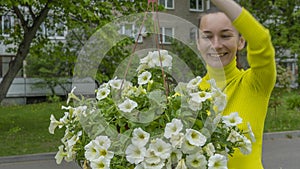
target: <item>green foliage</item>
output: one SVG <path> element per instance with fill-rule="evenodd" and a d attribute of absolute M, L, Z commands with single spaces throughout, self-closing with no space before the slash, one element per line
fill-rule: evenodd
<path fill-rule="evenodd" d="M 283 131 L 298 130 L 300 129 L 300 118 L 299 109 L 295 108 L 296 109 L 290 109 L 289 103 L 289 101 L 292 97 L 295 103 L 296 103 L 299 97 L 299 89 L 292 89 L 291 92 L 286 92 L 281 89 L 283 88 L 274 88 L 273 92 L 271 97 L 270 104 L 267 115 L 265 122 L 265 126 L 264 131 L 267 132 Z"/>
<path fill-rule="evenodd" d="M 300 95 L 298 94 L 294 94 L 290 96 L 289 96 L 286 101 L 288 109 L 295 110 L 300 110 Z"/>
<path fill-rule="evenodd" d="M 204 60 L 203 62 L 199 56 L 192 50 L 195 49 L 197 50 L 196 44 L 191 44 L 190 43 L 191 47 L 184 44 L 183 43 L 176 40 L 173 40 L 172 46 L 171 48 L 172 52 L 185 62 L 192 71 L 194 75 L 200 76 L 202 77 L 205 75 L 206 71 Z"/>
<path fill-rule="evenodd" d="M 272 36 L 272 40 L 274 45 L 276 49 L 276 56 L 284 56 L 284 54 L 287 50 L 291 50 L 291 54 L 300 53 L 300 21 L 299 23 L 300 17 L 300 0 L 257 0 L 253 1 L 245 0 L 240 0 L 240 4 L 246 7 L 251 13 L 255 15 L 258 20 L 262 23 L 269 29 Z"/>
<path fill-rule="evenodd" d="M 289 70 L 285 68 L 280 65 L 277 65 L 277 78 L 276 76 L 277 83 L 280 87 L 284 88 L 286 91 L 290 91 L 291 90 L 290 86 L 292 81 L 293 75 L 292 77 L 292 72 Z"/>
<path fill-rule="evenodd" d="M 8 74 L 5 78 L 10 80 L 3 80 L 6 84 L 10 84 L 18 70 L 22 69 L 22 61 L 26 58 L 28 54 L 32 55 L 29 60 L 34 62 L 28 64 L 37 64 L 36 66 L 28 67 L 29 72 L 31 68 L 31 76 L 38 76 L 42 74 L 43 78 L 58 75 L 60 77 L 63 71 L 69 76 L 73 67 L 74 56 L 76 56 L 87 39 L 100 27 L 111 21 L 117 17 L 130 14 L 134 12 L 140 12 L 146 9 L 147 2 L 142 0 L 135 0 L 134 2 L 113 0 L 104 2 L 96 0 L 56 1 L 41 0 L 37 1 L 29 0 L 15 1 L 5 0 L 0 2 L 0 15 L 10 14 L 14 15 L 14 25 L 13 30 L 6 31 L 9 35 L 8 38 L 0 32 L 0 40 L 8 47 L 6 52 L 18 55 L 13 62 L 18 63 L 13 68 L 8 70 Z M 52 37 L 56 34 L 63 35 L 65 29 L 73 34 L 72 42 L 66 46 L 61 44 L 58 45 L 52 42 L 60 42 Z M 53 84 L 62 84 L 53 78 L 44 78 L 47 85 L 49 81 Z M 5 84 L 1 83 L 1 87 L 5 86 L 2 91 L 0 97 L 5 96 L 8 90 Z M 65 66 L 67 60 L 69 65 Z M 47 29 L 40 29 L 44 26 Z M 62 46 L 66 47 L 62 51 Z M 38 69 L 38 73 L 33 71 Z M 69 69 L 64 71 L 63 68 Z M 54 88 L 51 84 L 49 87 Z M 69 58 L 65 57 L 72 56 Z"/>

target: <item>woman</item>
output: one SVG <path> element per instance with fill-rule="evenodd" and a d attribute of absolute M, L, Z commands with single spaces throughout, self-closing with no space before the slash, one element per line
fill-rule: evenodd
<path fill-rule="evenodd" d="M 246 10 L 232 0 L 211 0 L 222 12 L 218 12 L 202 15 L 199 25 L 201 32 L 198 42 L 198 47 L 203 57 L 207 64 L 207 74 L 203 79 L 208 79 L 212 78 L 216 80 L 218 85 L 222 88 L 227 96 L 227 105 L 223 113 L 227 115 L 232 112 L 238 112 L 243 119 L 243 123 L 239 127 L 247 132 L 249 122 L 257 140 L 252 144 L 252 152 L 248 155 L 244 155 L 237 149 L 227 164 L 229 169 L 263 169 L 262 160 L 262 144 L 264 124 L 270 95 L 275 83 L 276 73 L 274 52 L 269 31 L 256 21 L 254 17 Z M 239 70 L 236 66 L 236 52 L 244 48 L 246 39 L 247 43 L 247 57 L 250 67 L 247 71 Z M 205 89 L 208 85 L 203 83 L 199 86 Z"/>

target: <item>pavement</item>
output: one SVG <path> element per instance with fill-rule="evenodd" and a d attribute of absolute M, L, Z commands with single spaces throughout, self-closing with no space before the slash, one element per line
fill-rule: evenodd
<path fill-rule="evenodd" d="M 298 131 L 267 133 L 264 134 L 263 149 L 263 162 L 265 169 L 300 169 L 300 130 Z M 57 165 L 54 158 L 55 152 L 49 153 L 18 156 L 0 157 L 0 169 L 82 169 L 74 162 L 66 163 L 68 162 L 63 162 L 59 165 Z"/>

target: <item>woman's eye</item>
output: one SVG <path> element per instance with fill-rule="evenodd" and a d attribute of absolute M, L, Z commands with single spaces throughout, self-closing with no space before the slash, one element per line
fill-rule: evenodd
<path fill-rule="evenodd" d="M 231 38 L 233 36 L 231 35 L 222 35 L 221 37 L 225 39 Z"/>
<path fill-rule="evenodd" d="M 211 39 L 213 37 L 209 35 L 202 35 L 201 38 L 204 39 Z"/>

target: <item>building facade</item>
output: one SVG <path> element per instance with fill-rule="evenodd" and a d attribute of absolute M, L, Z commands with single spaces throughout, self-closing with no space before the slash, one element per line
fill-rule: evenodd
<path fill-rule="evenodd" d="M 185 43 L 191 43 L 195 42 L 197 31 L 198 21 L 200 14 L 212 6 L 210 0 L 158 0 L 158 3 L 166 8 L 161 13 L 166 14 L 161 16 L 159 23 L 160 31 L 160 40 L 163 45 L 167 47 L 172 44 L 172 39 L 175 38 Z M 40 79 L 31 78 L 26 76 L 26 62 L 24 62 L 24 68 L 18 74 L 9 90 L 6 100 L 12 100 L 17 103 L 26 103 L 28 98 L 33 97 L 39 97 L 48 95 L 50 91 L 46 89 L 40 89 L 33 86 Z M 0 40 L 0 82 L 7 71 L 9 67 L 10 61 L 14 60 L 15 54 L 7 52 L 7 48 L 11 47 L 4 44 L 4 42 Z M 8 32 L 13 30 L 13 25 L 18 23 L 15 16 L 8 14 L 0 16 L 0 31 L 5 39 L 9 36 Z M 56 32 L 55 30 L 47 29 L 43 24 L 40 33 L 46 34 L 50 39 L 64 41 L 67 35 L 67 30 L 62 32 Z M 294 77 L 293 84 L 297 86 L 298 67 L 297 66 L 297 56 L 282 60 L 279 62 L 284 62 L 290 69 Z M 121 24 L 119 33 L 136 38 L 139 27 L 131 23 L 127 24 Z M 154 41 L 149 41 L 149 37 L 139 36 L 138 42 L 139 44 L 139 48 L 150 48 Z M 58 87 L 56 93 L 65 95 L 64 91 Z M 142 34 L 148 31 L 145 27 L 141 32 Z M 58 28 L 64 25 L 56 25 Z M 153 48 L 155 48 L 154 44 Z"/>

